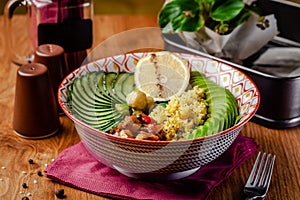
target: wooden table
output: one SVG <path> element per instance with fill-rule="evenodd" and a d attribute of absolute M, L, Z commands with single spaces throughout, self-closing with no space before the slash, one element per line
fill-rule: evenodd
<path fill-rule="evenodd" d="M 38 177 L 37 171 L 43 171 L 45 165 L 50 163 L 52 159 L 57 157 L 64 149 L 79 142 L 79 138 L 71 120 L 64 116 L 60 116 L 61 126 L 61 131 L 56 135 L 47 139 L 39 140 L 31 140 L 23 139 L 14 134 L 12 126 L 16 72 L 18 66 L 10 62 L 8 52 L 5 46 L 6 39 L 3 30 L 3 17 L 0 18 L 0 114 L 0 200 L 21 199 L 22 195 L 18 192 L 31 193 L 30 199 L 46 200 L 55 199 L 54 191 L 60 188 L 64 189 L 68 199 L 73 200 L 77 199 L 96 200 L 105 199 L 101 197 L 55 183 L 45 177 Z M 267 128 L 252 122 L 250 122 L 245 125 L 240 134 L 254 138 L 260 147 L 261 151 L 269 152 L 275 154 L 277 157 L 271 184 L 266 199 L 279 200 L 293 200 L 300 199 L 300 127 L 293 128 L 285 130 L 276 130 Z M 157 27 L 157 16 L 103 16 L 99 15 L 94 17 L 94 41 L 96 46 L 111 36 L 126 30 L 141 27 Z M 252 158 L 248 160 L 227 179 L 213 191 L 208 199 L 220 200 L 227 199 L 244 199 L 243 187 L 248 177 L 255 159 L 255 155 Z M 163 42 L 159 33 L 149 33 L 149 42 L 155 46 L 163 48 Z M 24 17 L 20 17 L 17 26 L 21 31 L 25 29 Z M 22 183 L 28 183 L 29 189 L 22 189 Z M 27 164 L 29 159 L 33 159 L 36 164 L 32 165 Z M 118 53 L 117 48 L 116 51 L 108 52 L 109 54 Z M 36 179 L 37 183 L 33 184 Z M 26 174 L 22 173 L 23 170 Z"/>

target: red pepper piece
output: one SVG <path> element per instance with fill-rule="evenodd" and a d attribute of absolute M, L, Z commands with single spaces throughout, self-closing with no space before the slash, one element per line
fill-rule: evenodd
<path fill-rule="evenodd" d="M 144 124 L 150 124 L 155 123 L 155 120 L 152 118 L 146 115 L 142 115 L 142 120 Z"/>

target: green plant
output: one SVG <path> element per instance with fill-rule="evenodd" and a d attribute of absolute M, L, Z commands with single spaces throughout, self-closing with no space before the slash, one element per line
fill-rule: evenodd
<path fill-rule="evenodd" d="M 259 12 L 255 6 L 245 4 L 242 0 L 173 0 L 165 5 L 161 10 L 159 14 L 158 22 L 163 32 L 178 32 L 187 31 L 192 32 L 200 30 L 201 28 L 205 26 L 218 33 L 222 35 L 228 34 L 235 28 L 239 25 L 245 22 L 250 16 L 251 12 Z M 266 28 L 268 26 L 268 22 L 263 17 L 260 22 L 258 27 L 262 29 Z"/>

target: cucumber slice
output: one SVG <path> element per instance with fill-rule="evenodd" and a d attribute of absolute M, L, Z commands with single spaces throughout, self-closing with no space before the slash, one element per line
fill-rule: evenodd
<path fill-rule="evenodd" d="M 134 75 L 132 72 L 131 74 L 127 74 L 129 75 L 125 81 L 124 79 L 124 82 L 122 86 L 122 92 L 125 97 L 127 97 L 127 95 L 136 89 L 136 86 L 134 80 Z"/>
<path fill-rule="evenodd" d="M 116 94 L 115 96 L 114 87 L 115 81 L 116 81 L 118 76 L 120 76 L 116 73 L 110 72 L 111 73 L 106 73 L 104 76 L 104 80 L 103 84 L 104 88 L 106 91 L 106 93 L 112 97 L 113 102 L 122 103 L 124 103 L 124 101 L 122 101 Z"/>
<path fill-rule="evenodd" d="M 93 127 L 103 131 L 107 131 L 121 122 L 124 118 L 129 112 L 125 109 L 128 107 L 125 103 L 114 90 L 116 85 L 119 89 L 119 92 L 122 93 L 122 87 L 123 83 L 130 75 L 123 72 L 120 78 L 118 73 L 92 72 L 79 78 L 75 79 L 72 85 L 72 89 L 69 94 L 71 101 L 72 111 L 73 115 L 85 123 Z M 121 82 L 116 82 L 118 80 Z"/>
<path fill-rule="evenodd" d="M 89 102 L 94 105 L 97 106 L 111 107 L 111 102 L 107 99 L 99 98 L 95 93 L 90 85 L 91 85 L 88 79 L 89 75 L 85 76 L 84 76 L 79 80 L 81 81 L 80 83 L 83 88 L 84 93 L 85 101 Z"/>
<path fill-rule="evenodd" d="M 88 83 L 87 83 L 89 87 L 91 92 L 97 101 L 104 102 L 106 103 L 111 100 L 111 97 L 106 94 L 105 92 L 101 92 L 101 91 L 98 87 L 98 83 L 101 82 L 102 82 L 104 74 L 103 72 L 94 72 L 87 75 Z"/>
<path fill-rule="evenodd" d="M 122 92 L 122 89 L 124 82 L 130 75 L 126 73 L 119 73 L 114 83 L 113 91 L 115 95 L 125 103 L 126 101 L 126 94 L 125 96 Z"/>
<path fill-rule="evenodd" d="M 84 89 L 81 84 L 81 80 L 80 79 L 76 79 L 75 81 L 74 79 L 72 94 L 71 92 L 72 100 L 73 104 L 80 101 L 83 102 L 81 103 L 86 105 L 84 106 L 89 106 L 93 105 L 93 101 L 92 103 L 89 98 L 87 98 L 85 94 Z"/>
<path fill-rule="evenodd" d="M 113 117 L 111 116 L 107 116 L 106 114 L 105 118 L 99 117 L 90 116 L 80 110 L 77 110 L 75 107 L 75 113 L 74 115 L 79 119 L 85 123 L 93 127 L 103 131 L 106 131 L 110 129 L 116 124 L 120 123 L 123 119 L 123 116 L 121 115 L 120 114 Z"/>
<path fill-rule="evenodd" d="M 112 96 L 109 94 L 108 93 L 104 87 L 105 81 L 105 74 L 104 72 L 100 72 L 100 74 L 96 77 L 98 77 L 96 84 L 96 92 L 98 92 L 98 94 L 102 94 L 102 96 L 107 98 L 107 100 L 112 101 Z"/>

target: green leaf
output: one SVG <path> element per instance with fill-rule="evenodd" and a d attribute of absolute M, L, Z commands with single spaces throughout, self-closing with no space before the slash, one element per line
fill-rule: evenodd
<path fill-rule="evenodd" d="M 212 7 L 211 12 L 211 16 L 213 20 L 220 21 L 228 21 L 236 17 L 241 11 L 244 7 L 245 5 L 243 1 L 244 0 L 215 0 L 215 2 Z"/>
<path fill-rule="evenodd" d="M 243 9 L 236 17 L 229 22 L 230 29 L 232 30 L 238 26 L 239 25 L 244 23 L 250 16 L 250 10 L 246 9 Z"/>
<path fill-rule="evenodd" d="M 198 17 L 192 18 L 185 18 L 182 24 L 180 32 L 181 31 L 187 31 L 192 32 L 197 31 L 203 27 L 205 22 L 200 14 L 199 16 L 198 14 Z"/>
<path fill-rule="evenodd" d="M 178 32 L 187 31 L 193 32 L 198 30 L 204 25 L 204 21 L 199 18 L 201 16 L 197 15 L 197 17 L 186 17 L 185 15 L 181 15 L 177 17 L 172 21 L 172 24 L 174 32 Z"/>
<path fill-rule="evenodd" d="M 162 10 L 160 11 L 159 16 L 159 20 L 158 22 L 161 28 L 162 28 L 168 25 L 173 19 L 177 17 L 181 14 L 182 10 L 178 5 L 171 2 L 164 6 Z"/>
<path fill-rule="evenodd" d="M 160 12 L 158 21 L 159 25 L 162 29 L 163 33 L 165 31 L 170 31 L 170 28 L 172 32 L 190 31 L 195 31 L 199 29 L 204 25 L 204 21 L 201 21 L 202 18 L 199 15 L 199 4 L 194 0 L 173 0 L 164 6 Z"/>

